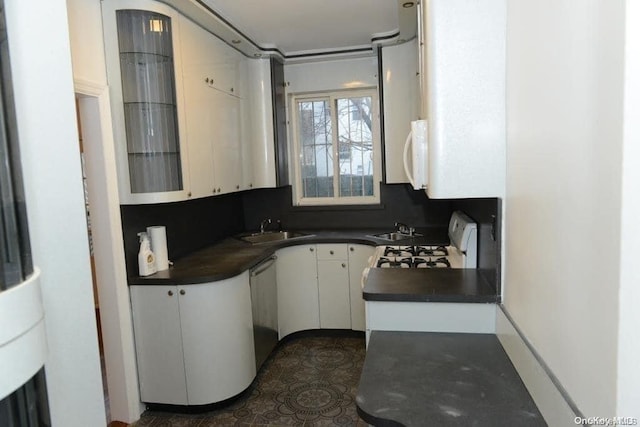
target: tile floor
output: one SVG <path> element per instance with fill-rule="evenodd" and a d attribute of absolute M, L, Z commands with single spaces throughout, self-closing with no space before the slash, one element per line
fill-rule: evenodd
<path fill-rule="evenodd" d="M 151 411 L 146 411 L 134 427 L 198 427 L 239 425 L 264 426 L 367 426 L 356 413 L 355 398 L 365 355 L 365 344 L 363 335 L 335 336 L 305 336 L 296 337 L 281 344 L 265 363 L 246 395 L 225 408 L 201 414 L 179 414 Z"/>

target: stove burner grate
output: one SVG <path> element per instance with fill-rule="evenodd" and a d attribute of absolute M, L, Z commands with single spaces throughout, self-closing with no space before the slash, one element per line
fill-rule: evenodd
<path fill-rule="evenodd" d="M 421 258 L 417 257 L 413 259 L 413 268 L 451 268 L 451 265 L 448 259 L 444 257 L 434 258 Z"/>
<path fill-rule="evenodd" d="M 380 257 L 377 262 L 376 267 L 381 268 L 412 268 L 413 266 L 412 258 L 408 257 L 403 258 L 385 257 Z"/>

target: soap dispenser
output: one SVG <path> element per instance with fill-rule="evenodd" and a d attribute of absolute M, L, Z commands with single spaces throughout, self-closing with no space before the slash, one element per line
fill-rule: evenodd
<path fill-rule="evenodd" d="M 150 243 L 148 235 L 146 232 L 139 232 L 138 235 L 140 242 L 140 249 L 138 254 L 139 272 L 139 276 L 147 276 L 156 273 L 157 269 L 155 257 L 150 247 Z"/>

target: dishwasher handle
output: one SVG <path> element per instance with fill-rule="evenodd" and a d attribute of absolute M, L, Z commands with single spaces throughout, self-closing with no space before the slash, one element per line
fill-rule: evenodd
<path fill-rule="evenodd" d="M 250 277 L 254 277 L 260 274 L 269 268 L 270 268 L 277 258 L 276 254 L 272 256 L 263 261 L 259 264 L 254 267 L 250 270 Z"/>

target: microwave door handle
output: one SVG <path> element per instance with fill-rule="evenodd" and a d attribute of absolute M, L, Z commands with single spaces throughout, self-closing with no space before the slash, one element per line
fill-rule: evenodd
<path fill-rule="evenodd" d="M 415 182 L 410 170 L 408 163 L 408 154 L 410 145 L 412 142 L 412 131 L 410 131 L 405 142 L 403 154 L 403 160 L 404 170 L 407 177 L 409 181 L 413 188 L 415 188 Z"/>

